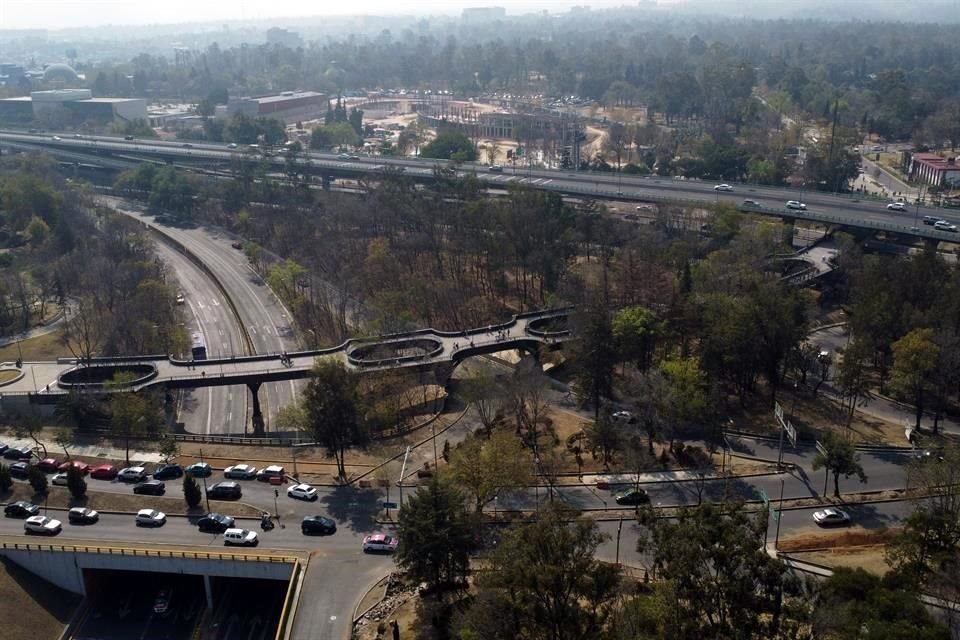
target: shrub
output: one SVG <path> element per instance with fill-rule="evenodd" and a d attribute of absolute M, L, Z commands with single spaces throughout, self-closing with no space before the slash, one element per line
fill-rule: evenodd
<path fill-rule="evenodd" d="M 29 471 L 28 482 L 37 494 L 42 494 L 47 492 L 48 482 L 46 474 L 36 467 L 31 467 Z"/>
<path fill-rule="evenodd" d="M 72 496 L 76 500 L 80 500 L 85 497 L 87 489 L 87 484 L 80 470 L 71 464 L 67 472 L 67 486 Z"/>
<path fill-rule="evenodd" d="M 190 473 L 185 473 L 183 480 L 183 490 L 185 501 L 189 508 L 195 508 L 199 506 L 203 498 L 200 486 Z"/>

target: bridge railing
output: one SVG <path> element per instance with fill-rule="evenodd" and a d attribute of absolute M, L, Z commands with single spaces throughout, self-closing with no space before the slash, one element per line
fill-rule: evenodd
<path fill-rule="evenodd" d="M 79 553 L 134 557 L 148 557 L 193 560 L 212 560 L 217 561 L 232 560 L 284 564 L 291 564 L 299 561 L 297 557 L 280 555 L 253 554 L 241 552 L 225 552 L 193 551 L 170 549 L 151 549 L 144 547 L 119 547 L 88 545 L 37 543 L 4 542 L 0 544 L 0 549 L 7 550 L 72 553 Z"/>

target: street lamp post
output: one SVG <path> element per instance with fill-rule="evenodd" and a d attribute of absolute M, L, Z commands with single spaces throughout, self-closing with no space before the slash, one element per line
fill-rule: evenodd
<path fill-rule="evenodd" d="M 781 478 L 781 489 L 777 513 L 777 520 L 775 538 L 774 550 L 777 550 L 779 539 L 780 527 L 782 516 L 785 479 Z"/>
<path fill-rule="evenodd" d="M 206 507 L 208 513 L 210 512 L 209 499 L 207 494 L 206 479 L 206 475 L 201 476 L 204 496 Z M 204 462 L 202 448 L 199 451 L 201 464 Z"/>
<path fill-rule="evenodd" d="M 620 549 L 621 531 L 622 533 L 623 516 L 621 515 L 619 519 L 616 541 L 616 548 L 615 563 L 618 567 L 620 565 L 619 558 Z"/>

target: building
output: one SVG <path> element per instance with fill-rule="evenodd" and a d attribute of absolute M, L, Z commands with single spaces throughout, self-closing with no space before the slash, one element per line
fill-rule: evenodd
<path fill-rule="evenodd" d="M 230 97 L 228 104 L 217 106 L 216 111 L 216 118 L 228 118 L 238 114 L 242 114 L 252 117 L 264 117 L 276 119 L 288 123 L 304 120 L 309 120 L 322 117 L 328 111 L 328 99 L 325 94 L 314 92 L 294 92 L 290 91 L 276 95 L 256 97 Z"/>
<path fill-rule="evenodd" d="M 14 63 L 0 63 L 0 86 L 12 86 L 21 82 L 26 76 L 26 70 L 22 65 Z"/>
<path fill-rule="evenodd" d="M 150 126 L 154 128 L 167 127 L 176 129 L 189 128 L 202 124 L 204 118 L 196 114 L 196 107 L 192 104 L 180 103 L 182 104 L 153 104 L 148 106 L 148 118 Z"/>
<path fill-rule="evenodd" d="M 27 124 L 38 121 L 75 126 L 85 124 L 105 125 L 114 122 L 128 122 L 138 119 L 147 120 L 146 100 L 140 99 L 116 98 L 93 98 L 90 89 L 59 89 L 55 90 L 32 92 L 30 96 L 5 99 L 0 100 L 0 122 L 11 124 Z"/>
<path fill-rule="evenodd" d="M 942 157 L 936 154 L 924 153 L 914 153 L 910 158 L 908 175 L 911 182 L 949 189 L 960 188 L 960 164 L 955 157 Z"/>
<path fill-rule="evenodd" d="M 296 32 L 274 26 L 266 31 L 266 36 L 267 44 L 287 47 L 293 49 L 295 49 L 303 46 L 303 42 L 301 36 Z"/>
<path fill-rule="evenodd" d="M 506 16 L 506 9 L 502 7 L 476 7 L 472 8 L 464 8 L 462 14 L 462 18 L 465 23 L 474 24 L 503 20 Z"/>

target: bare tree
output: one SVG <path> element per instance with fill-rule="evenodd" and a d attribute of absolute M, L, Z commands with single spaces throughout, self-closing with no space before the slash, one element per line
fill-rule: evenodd
<path fill-rule="evenodd" d="M 89 365 L 92 360 L 102 349 L 106 341 L 108 324 L 105 311 L 89 296 L 83 296 L 77 300 L 76 305 L 65 319 L 61 341 L 82 364 Z"/>

